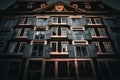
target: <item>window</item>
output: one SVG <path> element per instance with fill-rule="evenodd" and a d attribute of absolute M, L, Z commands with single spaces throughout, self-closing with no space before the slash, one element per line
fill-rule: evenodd
<path fill-rule="evenodd" d="M 41 74 L 42 70 L 42 61 L 29 61 L 27 73 L 27 80 L 41 80 L 41 76 L 42 72 Z"/>
<path fill-rule="evenodd" d="M 27 24 L 32 24 L 32 22 L 33 18 L 27 18 Z"/>
<path fill-rule="evenodd" d="M 76 40 L 84 40 L 83 32 L 81 31 L 73 31 L 73 39 Z"/>
<path fill-rule="evenodd" d="M 31 56 L 34 57 L 42 57 L 43 55 L 43 44 L 33 44 L 32 52 Z"/>
<path fill-rule="evenodd" d="M 58 34 L 58 28 L 55 27 L 51 29 L 52 31 L 51 32 L 52 36 L 57 36 Z"/>
<path fill-rule="evenodd" d="M 45 37 L 45 31 L 36 31 L 35 36 L 35 40 L 43 40 Z"/>
<path fill-rule="evenodd" d="M 15 52 L 16 47 L 17 43 L 13 42 L 9 44 L 8 52 L 13 53 Z"/>
<path fill-rule="evenodd" d="M 62 24 L 66 24 L 67 22 L 67 17 L 61 17 L 61 22 Z"/>
<path fill-rule="evenodd" d="M 109 42 L 103 42 L 105 50 L 107 51 L 105 52 L 112 53 L 113 52 L 111 43 Z"/>
<path fill-rule="evenodd" d="M 61 42 L 62 47 L 61 45 L 62 52 L 67 52 L 68 50 L 67 45 L 68 47 L 68 42 Z"/>
<path fill-rule="evenodd" d="M 80 18 L 72 18 L 72 27 L 80 27 Z"/>
<path fill-rule="evenodd" d="M 102 24 L 102 22 L 100 18 L 94 18 L 95 24 Z"/>
<path fill-rule="evenodd" d="M 52 53 L 53 52 L 57 52 L 58 50 L 58 42 L 51 42 L 51 46 L 50 44 L 51 48 Z"/>
<path fill-rule="evenodd" d="M 23 52 L 25 47 L 26 42 L 25 44 L 25 42 L 21 42 L 19 48 L 18 52 Z"/>
<path fill-rule="evenodd" d="M 77 61 L 78 69 L 79 78 L 82 79 L 88 80 L 92 80 L 94 78 L 92 66 L 91 61 L 86 61 L 88 60 L 84 61 Z"/>
<path fill-rule="evenodd" d="M 52 22 L 53 24 L 57 24 L 58 22 L 58 17 L 52 17 Z"/>
<path fill-rule="evenodd" d="M 91 36 L 96 36 L 96 34 L 94 28 L 88 28 L 91 34 Z"/>
<path fill-rule="evenodd" d="M 89 55 L 88 54 L 87 47 L 84 45 L 79 45 L 81 46 L 76 46 L 76 50 L 75 48 L 76 52 L 76 56 L 79 57 L 88 57 Z"/>
<path fill-rule="evenodd" d="M 61 35 L 63 36 L 67 36 L 67 28 L 61 28 Z"/>
<path fill-rule="evenodd" d="M 25 19 L 27 18 L 19 18 L 18 23 L 19 24 L 24 24 L 25 23 Z"/>
<path fill-rule="evenodd" d="M 26 37 L 28 32 L 28 30 L 29 32 L 31 28 L 23 28 L 25 29 L 20 28 L 16 28 L 15 31 L 14 37 L 26 36 L 24 37 Z"/>
<path fill-rule="evenodd" d="M 91 25 L 92 23 L 92 22 L 91 18 L 86 18 L 88 25 Z"/>
<path fill-rule="evenodd" d="M 45 18 L 39 18 L 37 22 L 37 26 L 46 26 L 47 24 L 47 19 Z"/>
<path fill-rule="evenodd" d="M 17 19 L 15 18 L 9 18 L 11 19 L 6 19 L 6 21 L 5 21 L 3 26 L 6 27 L 14 27 L 17 23 Z"/>
<path fill-rule="evenodd" d="M 53 61 L 46 61 L 45 64 L 45 76 L 44 74 L 45 78 L 47 78 L 50 77 L 48 78 L 53 77 L 54 79 L 55 75 L 55 62 Z"/>
<path fill-rule="evenodd" d="M 107 36 L 106 32 L 104 28 L 98 28 L 98 29 L 100 36 Z"/>
<path fill-rule="evenodd" d="M 97 52 L 101 52 L 102 51 L 100 46 L 99 42 L 91 42 L 95 44 L 97 48 Z"/>

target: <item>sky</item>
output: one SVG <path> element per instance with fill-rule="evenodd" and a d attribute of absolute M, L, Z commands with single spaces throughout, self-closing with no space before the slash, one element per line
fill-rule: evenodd
<path fill-rule="evenodd" d="M 103 0 L 103 2 L 107 4 L 108 5 L 109 5 L 118 10 L 120 10 L 120 0 Z M 14 4 L 16 0 L 0 0 L 0 9 L 4 9 L 13 4 L 13 2 Z M 49 3 L 56 2 L 54 1 L 59 1 L 59 0 L 48 0 Z M 60 1 L 64 1 L 67 2 L 67 0 L 60 0 Z"/>

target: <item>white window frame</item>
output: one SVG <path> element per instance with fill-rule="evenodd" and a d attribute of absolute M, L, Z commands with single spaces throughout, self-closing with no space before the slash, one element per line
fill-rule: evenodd
<path fill-rule="evenodd" d="M 51 27 L 51 36 L 58 36 L 58 27 L 53 27 L 52 29 Z M 53 35 L 53 33 L 54 29 L 53 28 L 56 28 L 55 32 L 56 30 L 56 35 Z"/>
<path fill-rule="evenodd" d="M 58 23 L 58 17 L 52 17 L 52 24 L 59 24 Z M 53 19 L 56 18 L 57 18 L 57 19 L 56 23 L 54 23 Z"/>
<path fill-rule="evenodd" d="M 61 43 L 61 52 L 68 52 L 68 42 L 64 41 L 62 42 Z M 67 44 L 67 46 L 65 46 L 66 50 L 67 51 L 63 51 L 63 44 Z"/>
<path fill-rule="evenodd" d="M 56 51 L 54 52 L 58 52 L 58 42 L 56 41 L 52 41 L 51 43 L 50 41 L 51 52 L 53 52 L 52 49 L 52 43 L 55 43 L 56 45 Z"/>
<path fill-rule="evenodd" d="M 66 27 L 62 27 L 61 30 L 61 36 L 67 36 L 67 28 Z M 63 31 L 62 33 L 63 29 L 66 29 L 66 34 L 63 35 Z"/>
<path fill-rule="evenodd" d="M 67 24 L 67 19 L 68 21 L 67 17 L 61 17 L 61 24 Z M 66 18 L 66 23 L 63 23 L 63 18 Z"/>

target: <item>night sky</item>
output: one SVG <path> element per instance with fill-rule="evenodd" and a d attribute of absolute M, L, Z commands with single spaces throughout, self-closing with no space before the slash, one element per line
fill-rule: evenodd
<path fill-rule="evenodd" d="M 120 0 L 104 0 L 102 1 L 109 5 L 118 10 L 120 10 Z M 16 0 L 0 0 L 0 9 L 4 9 L 13 4 Z M 58 1 L 60 0 L 52 0 L 48 0 L 49 3 L 57 1 Z M 69 0 L 61 0 L 60 1 L 64 1 L 67 2 Z"/>

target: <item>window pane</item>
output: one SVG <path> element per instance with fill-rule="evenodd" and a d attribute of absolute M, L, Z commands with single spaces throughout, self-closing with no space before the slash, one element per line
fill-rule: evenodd
<path fill-rule="evenodd" d="M 102 24 L 101 19 L 99 18 L 94 18 L 95 22 L 95 24 Z"/>
<path fill-rule="evenodd" d="M 39 40 L 44 39 L 45 35 L 45 31 L 36 31 L 35 38 L 37 40 Z"/>
<path fill-rule="evenodd" d="M 32 54 L 32 58 L 33 57 L 37 56 L 35 57 L 39 56 L 37 57 L 42 57 L 43 55 L 43 45 L 41 44 L 33 44 Z"/>
<path fill-rule="evenodd" d="M 76 73 L 74 61 L 69 61 L 69 77 L 74 78 L 76 78 Z"/>
<path fill-rule="evenodd" d="M 92 22 L 90 18 L 86 18 L 88 24 L 92 24 Z"/>
<path fill-rule="evenodd" d="M 67 79 L 68 75 L 68 71 L 67 62 L 63 61 L 59 61 L 58 64 L 58 77 L 64 77 L 62 78 L 66 77 Z M 62 66 L 61 67 L 61 65 L 62 65 Z"/>
<path fill-rule="evenodd" d="M 32 24 L 32 19 L 34 18 L 27 18 L 27 24 Z"/>
<path fill-rule="evenodd" d="M 67 52 L 69 50 L 67 49 L 68 43 L 67 42 L 63 42 L 62 45 L 62 52 Z"/>
<path fill-rule="evenodd" d="M 54 77 L 55 75 L 55 63 L 52 61 L 48 61 L 50 62 L 46 62 L 45 65 L 45 77 Z"/>
<path fill-rule="evenodd" d="M 61 23 L 67 23 L 67 17 L 61 17 Z"/>
<path fill-rule="evenodd" d="M 20 46 L 19 52 L 23 52 L 25 47 L 25 44 L 27 43 L 21 43 Z"/>
<path fill-rule="evenodd" d="M 52 23 L 58 23 L 58 17 L 52 17 Z"/>
<path fill-rule="evenodd" d="M 98 29 L 100 36 L 107 36 L 106 32 L 104 28 L 98 28 Z"/>
<path fill-rule="evenodd" d="M 56 52 L 57 50 L 57 46 L 58 48 L 57 43 L 53 43 L 53 41 L 51 45 L 52 49 L 52 52 Z"/>
<path fill-rule="evenodd" d="M 92 36 L 96 36 L 96 34 L 94 28 L 87 28 L 89 29 Z"/>
<path fill-rule="evenodd" d="M 62 36 L 66 36 L 67 34 L 67 28 L 61 28 L 61 34 Z"/>
<path fill-rule="evenodd" d="M 52 35 L 54 36 L 58 34 L 58 28 L 52 28 Z"/>
<path fill-rule="evenodd" d="M 11 43 L 10 44 L 8 49 L 8 53 L 9 52 L 13 53 L 15 50 L 17 43 L 13 42 Z"/>
<path fill-rule="evenodd" d="M 76 46 L 76 56 L 79 57 L 87 57 L 88 56 L 86 46 Z"/>
<path fill-rule="evenodd" d="M 112 50 L 112 47 L 110 42 L 103 42 L 106 52 L 110 52 L 111 54 Z"/>
<path fill-rule="evenodd" d="M 24 24 L 25 22 L 25 18 L 19 18 L 18 23 L 19 24 Z"/>

